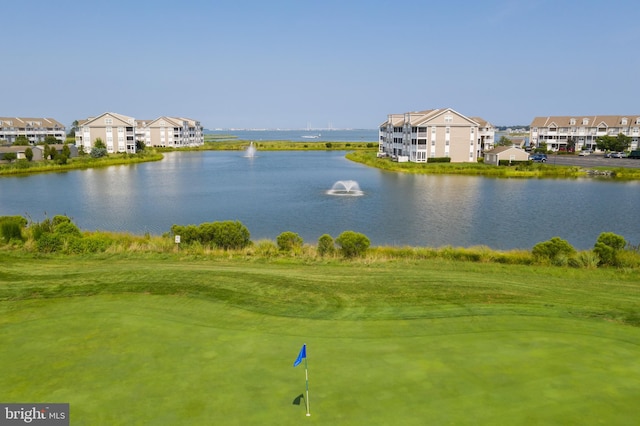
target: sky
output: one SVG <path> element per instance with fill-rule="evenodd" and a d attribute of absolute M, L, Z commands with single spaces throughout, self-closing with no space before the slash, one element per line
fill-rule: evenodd
<path fill-rule="evenodd" d="M 206 128 L 263 128 L 276 129 L 377 128 L 390 114 L 450 107 L 464 115 L 483 118 L 498 126 L 528 125 L 535 116 L 562 115 L 640 115 L 640 26 L 637 21 L 640 4 L 637 0 L 465 0 L 434 1 L 424 0 L 194 0 L 166 1 L 112 0 L 105 2 L 66 0 L 19 0 L 3 5 L 0 37 L 3 57 L 0 73 L 3 83 L 0 116 L 55 118 L 65 125 L 109 111 L 145 120 L 170 115 L 198 120 Z"/>

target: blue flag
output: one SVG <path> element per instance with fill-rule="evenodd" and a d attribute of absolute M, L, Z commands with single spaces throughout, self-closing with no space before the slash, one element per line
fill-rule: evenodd
<path fill-rule="evenodd" d="M 303 358 L 304 360 L 306 357 L 306 344 L 303 344 L 303 345 L 293 365 L 295 367 L 301 363 Z"/>

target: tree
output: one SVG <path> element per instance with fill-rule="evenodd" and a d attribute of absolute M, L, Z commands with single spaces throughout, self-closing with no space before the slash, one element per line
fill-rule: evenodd
<path fill-rule="evenodd" d="M 17 159 L 17 154 L 14 152 L 8 152 L 3 154 L 3 159 L 9 162 L 10 163 L 15 160 Z"/>
<path fill-rule="evenodd" d="M 284 251 L 291 251 L 297 248 L 302 247 L 303 243 L 303 239 L 296 233 L 290 231 L 286 231 L 277 236 L 276 240 L 279 250 Z"/>
<path fill-rule="evenodd" d="M 28 161 L 32 161 L 33 157 L 33 150 L 29 147 L 25 149 L 25 157 Z"/>
<path fill-rule="evenodd" d="M 609 135 L 601 136 L 596 139 L 596 144 L 599 149 L 605 151 L 610 151 L 621 152 L 627 150 L 631 144 L 632 138 L 621 133 L 614 137 Z"/>
<path fill-rule="evenodd" d="M 137 140 L 136 143 L 136 152 L 144 151 L 146 147 L 145 143 L 141 140 Z"/>
<path fill-rule="evenodd" d="M 55 138 L 55 136 L 51 135 L 47 135 L 44 140 L 44 143 L 49 145 L 53 145 L 61 143 L 61 140 Z"/>
<path fill-rule="evenodd" d="M 29 139 L 24 135 L 18 135 L 13 145 L 16 146 L 26 146 L 30 145 Z"/>
<path fill-rule="evenodd" d="M 547 259 L 553 261 L 557 261 L 561 258 L 565 258 L 574 254 L 576 251 L 567 241 L 558 237 L 552 237 L 550 240 L 536 244 L 533 248 L 532 253 L 536 258 L 543 259 Z"/>
<path fill-rule="evenodd" d="M 370 244 L 370 240 L 363 234 L 352 231 L 345 231 L 338 236 L 335 241 L 340 246 L 340 250 L 344 257 L 351 258 L 364 255 Z"/>
<path fill-rule="evenodd" d="M 512 140 L 504 136 L 500 136 L 502 137 L 497 141 L 496 146 L 512 146 L 513 144 Z"/>
<path fill-rule="evenodd" d="M 106 145 L 105 144 L 102 140 L 101 138 L 96 138 L 96 139 L 94 142 L 94 148 L 101 148 L 106 149 Z"/>
<path fill-rule="evenodd" d="M 603 232 L 598 238 L 593 250 L 600 258 L 600 264 L 607 265 L 617 265 L 617 253 L 626 246 L 626 242 L 623 237 L 611 232 Z"/>
<path fill-rule="evenodd" d="M 333 238 L 327 234 L 323 234 L 318 241 L 318 245 L 317 249 L 320 256 L 331 255 L 335 251 L 334 242 Z"/>

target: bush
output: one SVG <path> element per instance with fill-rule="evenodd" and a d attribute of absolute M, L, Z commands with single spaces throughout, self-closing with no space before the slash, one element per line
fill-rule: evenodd
<path fill-rule="evenodd" d="M 215 222 L 217 225 L 217 229 L 215 233 L 214 244 L 218 247 L 224 249 L 239 249 L 247 247 L 251 243 L 250 238 L 250 234 L 247 228 L 239 221 L 225 221 L 223 222 Z"/>
<path fill-rule="evenodd" d="M 4 241 L 8 243 L 11 239 L 23 241 L 22 233 L 22 229 L 26 226 L 27 220 L 20 216 L 0 216 L 0 235 Z"/>
<path fill-rule="evenodd" d="M 57 252 L 61 250 L 63 246 L 63 238 L 59 235 L 54 234 L 50 233 L 43 233 L 37 241 L 36 246 L 38 251 L 44 253 L 50 253 Z"/>
<path fill-rule="evenodd" d="M 106 148 L 102 148 L 95 147 L 90 150 L 90 156 L 93 158 L 100 158 L 105 156 L 108 154 Z"/>
<path fill-rule="evenodd" d="M 426 160 L 430 163 L 449 163 L 451 162 L 451 158 L 449 157 L 435 157 L 433 158 L 428 158 L 428 160 Z"/>
<path fill-rule="evenodd" d="M 19 223 L 12 221 L 0 222 L 0 234 L 5 242 L 8 243 L 12 240 L 18 240 L 23 241 L 22 233 L 22 229 Z"/>
<path fill-rule="evenodd" d="M 370 240 L 363 234 L 352 231 L 345 231 L 338 236 L 335 241 L 340 246 L 340 250 L 344 257 L 350 258 L 364 255 L 370 245 Z"/>
<path fill-rule="evenodd" d="M 566 241 L 558 237 L 553 237 L 548 241 L 539 243 L 534 246 L 532 250 L 532 253 L 536 258 L 549 260 L 557 264 L 566 264 L 567 259 L 577 251 Z"/>
<path fill-rule="evenodd" d="M 278 236 L 276 240 L 279 250 L 284 251 L 291 251 L 297 248 L 301 248 L 303 244 L 303 239 L 296 233 L 289 231 L 285 231 Z"/>
<path fill-rule="evenodd" d="M 70 222 L 61 223 L 54 228 L 56 234 L 67 236 L 81 237 L 82 235 L 80 229 L 74 224 Z"/>
<path fill-rule="evenodd" d="M 615 266 L 618 264 L 617 257 L 618 252 L 626 247 L 626 241 L 622 236 L 609 232 L 603 232 L 598 238 L 593 250 L 600 258 L 600 264 Z"/>
<path fill-rule="evenodd" d="M 334 240 L 331 236 L 327 234 L 323 234 L 318 241 L 318 245 L 317 249 L 320 256 L 331 255 L 335 252 Z"/>
<path fill-rule="evenodd" d="M 193 225 L 183 226 L 174 224 L 171 228 L 171 233 L 175 236 L 180 235 L 182 243 L 191 244 L 189 243 L 211 244 L 219 248 L 226 249 L 239 249 L 247 247 L 251 243 L 250 234 L 247 228 L 239 221 L 225 221 L 221 222 L 204 223 L 197 226 Z"/>

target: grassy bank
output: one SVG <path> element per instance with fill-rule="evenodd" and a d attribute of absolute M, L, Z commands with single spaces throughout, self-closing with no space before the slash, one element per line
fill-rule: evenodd
<path fill-rule="evenodd" d="M 164 156 L 159 152 L 152 149 L 148 149 L 136 154 L 109 154 L 108 156 L 99 158 L 93 158 L 87 155 L 69 159 L 63 164 L 50 160 L 34 162 L 29 162 L 25 160 L 19 160 L 13 163 L 0 165 L 0 176 L 6 176 L 26 174 L 46 172 L 57 172 L 81 169 L 104 167 L 118 165 L 134 164 L 144 162 L 161 160 Z"/>
<path fill-rule="evenodd" d="M 333 142 L 322 141 L 304 142 L 280 141 L 276 140 L 270 141 L 228 140 L 223 141 L 215 140 L 205 140 L 204 145 L 195 147 L 183 148 L 187 150 L 204 151 L 242 151 L 247 149 L 252 142 L 257 150 L 272 151 L 322 151 L 333 150 L 337 151 L 354 150 L 377 150 L 377 144 L 370 142 Z"/>
<path fill-rule="evenodd" d="M 415 163 L 409 162 L 403 163 L 395 162 L 388 158 L 376 158 L 376 152 L 351 152 L 346 155 L 348 159 L 368 166 L 390 171 L 420 174 L 445 174 L 478 175 L 494 177 L 558 177 L 569 178 L 587 176 L 587 171 L 579 167 L 559 166 L 553 166 L 541 163 L 535 163 L 528 165 L 521 165 L 510 167 L 489 165 L 481 163 Z"/>

